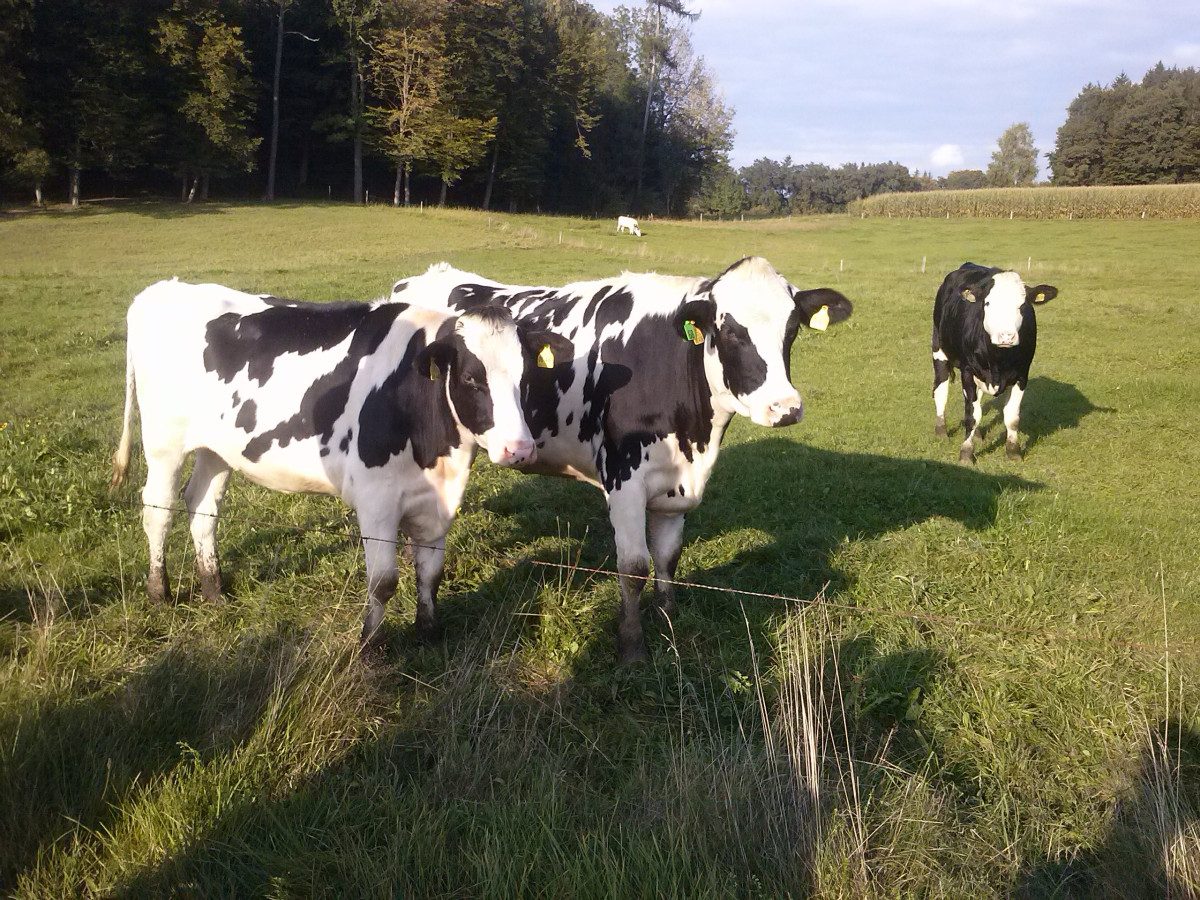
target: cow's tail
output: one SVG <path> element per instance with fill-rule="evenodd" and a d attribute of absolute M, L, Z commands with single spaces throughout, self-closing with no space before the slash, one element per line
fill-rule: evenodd
<path fill-rule="evenodd" d="M 135 380 L 131 346 L 127 346 L 126 386 L 122 433 L 119 444 L 112 456 L 112 475 L 110 485 L 110 491 L 114 490 L 124 482 L 130 464 L 132 451 L 132 420 L 135 395 Z"/>

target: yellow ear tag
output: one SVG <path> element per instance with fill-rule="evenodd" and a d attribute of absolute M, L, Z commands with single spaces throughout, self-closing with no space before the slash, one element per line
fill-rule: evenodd
<path fill-rule="evenodd" d="M 430 360 L 429 367 L 429 376 L 431 381 L 436 381 L 441 378 L 441 374 L 439 368 L 433 360 Z"/>
<path fill-rule="evenodd" d="M 967 302 L 974 303 L 976 302 L 976 298 L 973 292 L 969 290 L 965 290 L 962 292 L 962 296 Z"/>
<path fill-rule="evenodd" d="M 553 352 L 549 345 L 545 345 L 540 351 L 537 357 L 537 365 L 541 368 L 553 368 L 555 362 Z"/>
<path fill-rule="evenodd" d="M 701 345 L 704 341 L 704 336 L 702 330 L 691 320 L 685 320 L 683 329 L 685 338 L 695 345 Z"/>
<path fill-rule="evenodd" d="M 809 327 L 818 331 L 826 331 L 830 321 L 828 306 L 823 306 L 812 315 L 809 321 Z"/>

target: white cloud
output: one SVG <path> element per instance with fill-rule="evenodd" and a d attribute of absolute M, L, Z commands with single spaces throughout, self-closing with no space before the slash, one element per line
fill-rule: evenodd
<path fill-rule="evenodd" d="M 935 149 L 931 156 L 931 163 L 934 168 L 940 170 L 944 169 L 948 171 L 961 168 L 965 162 L 961 147 L 956 144 L 943 144 Z"/>

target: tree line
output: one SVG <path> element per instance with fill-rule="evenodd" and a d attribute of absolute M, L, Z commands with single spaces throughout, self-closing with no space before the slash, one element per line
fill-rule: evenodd
<path fill-rule="evenodd" d="M 1066 122 L 1057 131 L 1055 149 L 1048 154 L 1051 184 L 1062 186 L 1095 186 L 1200 182 L 1200 70 L 1168 68 L 1160 61 L 1137 85 L 1122 73 L 1109 87 L 1088 84 L 1068 107 Z M 1028 123 L 1015 123 L 1000 136 L 986 171 L 966 168 L 935 179 L 927 173 L 912 173 L 900 163 L 848 164 L 836 169 L 822 164 L 761 159 L 737 171 L 730 169 L 710 174 L 711 187 L 700 199 L 705 212 L 715 216 L 808 214 L 845 210 L 850 204 L 879 194 L 1028 186 L 1034 184 L 1038 174 L 1038 152 Z"/>
<path fill-rule="evenodd" d="M 1033 184 L 1039 155 L 1027 123 L 1016 123 L 1001 135 L 987 170 L 959 170 L 937 179 L 894 162 L 830 165 L 761 159 L 738 170 L 730 166 L 734 118 L 704 60 L 690 46 L 688 24 L 698 16 L 680 0 L 645 0 L 605 15 L 580 0 L 98 0 L 0 0 L 0 199 L 81 199 L 86 177 L 89 196 L 177 193 L 184 201 L 207 196 L 214 181 L 222 196 L 338 199 L 460 204 L 525 211 L 732 216 L 824 213 L 880 193 Z M 1107 87 L 1088 84 L 1071 104 L 1050 158 L 1051 182 L 1065 186 L 1200 181 L 1200 72 L 1157 64 L 1138 85 L 1122 75 Z"/>
<path fill-rule="evenodd" d="M 20 195 L 78 202 L 86 189 L 88 196 L 178 193 L 186 201 L 218 189 L 222 196 L 445 202 L 522 211 L 685 213 L 715 170 L 727 170 L 734 118 L 706 64 L 690 46 L 688 24 L 696 15 L 680 0 L 646 0 L 605 15 L 580 0 L 141 0 L 0 0 L 0 184 L 8 201 Z"/>
<path fill-rule="evenodd" d="M 1072 186 L 1180 183 L 1200 181 L 1200 70 L 1167 68 L 1160 62 L 1136 85 L 1123 73 L 1107 87 L 1089 84 L 1070 104 L 1066 121 L 1058 131 L 1056 149 L 1049 155 L 1054 184 Z"/>

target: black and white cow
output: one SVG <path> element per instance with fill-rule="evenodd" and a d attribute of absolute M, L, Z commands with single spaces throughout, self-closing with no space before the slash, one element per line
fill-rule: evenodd
<path fill-rule="evenodd" d="M 666 612 L 673 608 L 673 581 L 681 552 L 684 515 L 700 503 L 728 423 L 738 413 L 765 427 L 798 423 L 803 413 L 802 399 L 790 381 L 790 354 L 799 327 L 821 327 L 851 315 L 851 303 L 834 289 L 798 290 L 761 258 L 746 258 L 712 279 L 629 273 L 613 279 L 549 287 L 510 287 L 442 265 L 394 285 L 392 299 L 462 311 L 497 303 L 511 310 L 519 323 L 556 332 L 575 342 L 575 360 L 560 359 L 551 369 L 528 369 L 523 406 L 539 452 L 536 462 L 518 464 L 522 470 L 573 477 L 603 489 L 615 535 L 621 595 L 618 640 L 620 658 L 627 663 L 647 656 L 638 604 L 653 561 L 655 604 Z"/>
<path fill-rule="evenodd" d="M 492 462 L 507 466 L 532 463 L 537 450 L 518 403 L 523 371 L 540 355 L 547 365 L 555 353 L 570 358 L 574 350 L 567 340 L 516 324 L 506 309 L 486 308 L 461 315 L 393 303 L 302 303 L 243 293 L 217 285 L 161 281 L 140 292 L 128 311 L 126 398 L 121 442 L 113 457 L 113 487 L 122 483 L 130 461 L 132 405 L 136 393 L 147 465 L 142 522 L 149 542 L 148 594 L 159 602 L 170 594 L 163 550 L 185 456 L 195 451 L 194 470 L 184 492 L 204 598 L 219 600 L 222 582 L 215 540 L 217 517 L 231 469 L 272 490 L 336 494 L 356 510 L 366 554 L 368 597 L 362 640 L 370 644 L 397 584 L 396 539 L 401 530 L 412 542 L 418 597 L 415 627 L 422 638 L 437 636 L 436 593 L 443 574 L 445 536 L 459 506 L 477 445 L 485 448 Z"/>
<path fill-rule="evenodd" d="M 1034 305 L 1042 305 L 1057 296 L 1057 288 L 1047 285 L 1026 286 L 1016 272 L 985 267 L 969 262 L 947 275 L 938 290 L 933 311 L 932 351 L 934 373 L 933 392 L 936 414 L 935 434 L 946 437 L 945 410 L 954 368 L 959 368 L 964 399 L 964 437 L 959 457 L 961 463 L 975 463 L 974 442 L 982 411 L 980 392 L 993 396 L 1012 388 L 1003 412 L 1006 429 L 1006 454 L 1011 458 L 1021 457 L 1018 435 L 1020 408 L 1036 346 L 1036 319 Z"/>

